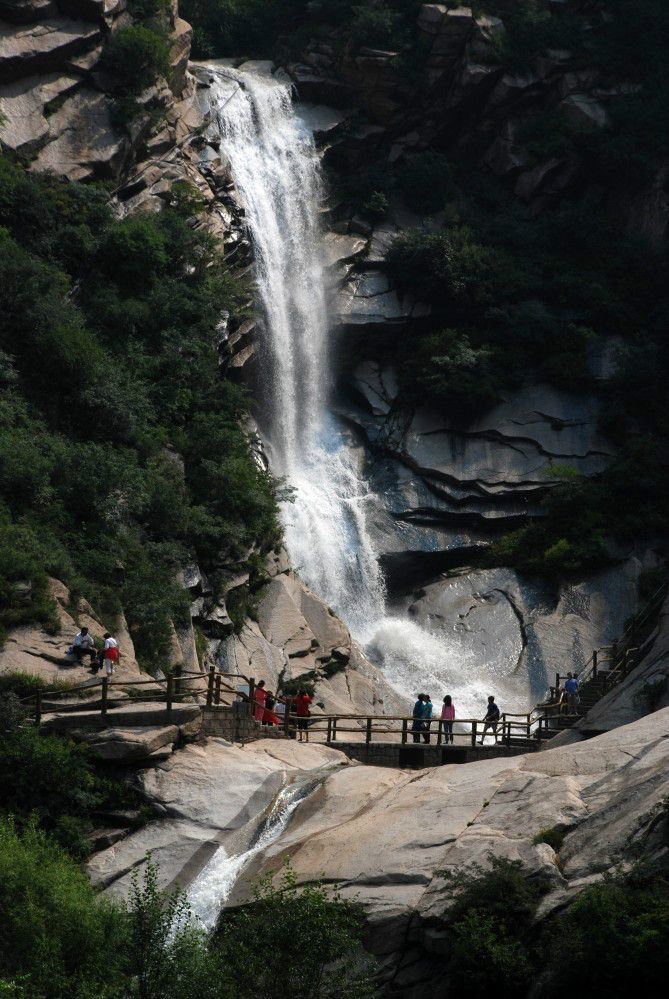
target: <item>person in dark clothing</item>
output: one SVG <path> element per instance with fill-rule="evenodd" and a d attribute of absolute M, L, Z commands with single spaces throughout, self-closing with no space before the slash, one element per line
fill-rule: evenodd
<path fill-rule="evenodd" d="M 487 730 L 491 727 L 495 740 L 497 744 L 497 727 L 500 717 L 500 712 L 498 707 L 495 702 L 495 698 L 491 694 L 488 698 L 487 712 L 483 720 L 484 724 L 483 735 L 478 745 L 483 745 Z"/>
<path fill-rule="evenodd" d="M 412 738 L 414 743 L 419 743 L 424 728 L 425 706 L 425 694 L 419 694 L 416 701 L 413 709 Z"/>

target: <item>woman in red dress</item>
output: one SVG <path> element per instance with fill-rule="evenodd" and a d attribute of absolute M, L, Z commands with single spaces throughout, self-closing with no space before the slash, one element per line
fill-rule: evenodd
<path fill-rule="evenodd" d="M 262 723 L 267 693 L 264 680 L 260 680 L 255 689 L 255 704 L 254 719 L 257 721 Z"/>
<path fill-rule="evenodd" d="M 265 706 L 262 718 L 262 725 L 279 725 L 279 719 L 274 710 L 276 702 L 274 697 L 271 691 L 268 691 L 265 703 Z"/>

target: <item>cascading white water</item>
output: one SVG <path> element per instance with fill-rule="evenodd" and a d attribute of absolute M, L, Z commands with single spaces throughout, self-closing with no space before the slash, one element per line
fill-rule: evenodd
<path fill-rule="evenodd" d="M 485 682 L 509 674 L 509 664 L 491 663 L 488 671 L 472 661 L 466 646 L 437 637 L 404 617 L 388 617 L 383 579 L 366 516 L 375 503 L 342 427 L 327 408 L 331 367 L 328 348 L 328 300 L 318 212 L 323 191 L 318 158 L 311 133 L 294 113 L 290 87 L 270 76 L 213 67 L 212 96 L 222 139 L 245 210 L 254 245 L 259 309 L 263 321 L 267 398 L 266 439 L 274 473 L 284 477 L 295 492 L 294 502 L 282 505 L 286 542 L 292 561 L 308 585 L 340 614 L 358 640 L 377 656 L 390 682 L 404 695 L 411 696 L 419 689 L 441 690 L 445 683 L 457 700 L 460 716 L 479 711 L 488 690 Z"/>
<path fill-rule="evenodd" d="M 369 490 L 353 462 L 342 431 L 326 408 L 330 384 L 327 287 L 321 244 L 319 207 L 323 193 L 318 158 L 311 134 L 294 113 L 290 87 L 272 78 L 227 69 L 217 71 L 221 82 L 217 105 L 220 130 L 253 237 L 259 305 L 264 327 L 267 379 L 267 443 L 274 470 L 294 489 L 294 502 L 283 506 L 286 541 L 293 563 L 314 590 L 342 614 L 353 631 L 359 633 L 384 614 L 383 580 L 364 519 Z M 230 80 L 238 85 L 231 97 Z"/>
<path fill-rule="evenodd" d="M 281 790 L 274 801 L 251 846 L 241 853 L 232 856 L 221 846 L 191 884 L 187 893 L 191 913 L 208 932 L 213 931 L 239 875 L 256 854 L 267 848 L 283 833 L 292 815 L 302 800 L 315 788 L 325 774 L 320 774 L 314 778 L 289 785 Z"/>

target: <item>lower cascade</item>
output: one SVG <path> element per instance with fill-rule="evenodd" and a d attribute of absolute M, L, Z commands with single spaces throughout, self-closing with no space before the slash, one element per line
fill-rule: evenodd
<path fill-rule="evenodd" d="M 261 322 L 265 362 L 263 433 L 274 474 L 283 478 L 294 493 L 293 501 L 282 504 L 286 544 L 291 560 L 307 584 L 339 614 L 370 657 L 380 665 L 390 683 L 407 698 L 424 688 L 438 694 L 447 690 L 457 699 L 459 715 L 479 714 L 490 686 L 503 691 L 508 710 L 528 708 L 528 689 L 512 676 L 514 664 L 476 661 L 464 635 L 453 635 L 446 641 L 388 607 L 383 578 L 370 527 L 376 502 L 342 422 L 327 408 L 332 387 L 332 358 L 328 304 L 329 292 L 323 256 L 320 211 L 324 190 L 319 161 L 312 134 L 294 110 L 291 87 L 268 74 L 212 66 L 211 94 L 224 149 L 244 205 L 255 254 L 258 314 Z"/>
<path fill-rule="evenodd" d="M 207 931 L 213 931 L 239 876 L 252 859 L 277 840 L 283 833 L 298 806 L 332 771 L 332 767 L 325 767 L 321 772 L 293 781 L 282 788 L 274 799 L 254 835 L 247 849 L 232 855 L 221 845 L 188 888 L 188 901 L 192 914 Z"/>

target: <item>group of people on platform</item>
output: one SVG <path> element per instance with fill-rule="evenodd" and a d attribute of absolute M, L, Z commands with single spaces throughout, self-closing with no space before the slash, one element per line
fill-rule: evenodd
<path fill-rule="evenodd" d="M 425 743 L 430 744 L 430 728 L 434 719 L 433 706 L 430 695 L 419 693 L 413 709 L 412 737 L 414 743 L 419 743 L 422 739 Z M 441 727 L 445 742 L 450 744 L 454 743 L 453 725 L 456 715 L 455 706 L 451 695 L 446 695 L 443 699 L 440 717 Z M 497 743 L 497 726 L 501 716 L 499 708 L 493 695 L 489 695 L 486 713 L 483 719 L 484 726 L 479 745 L 483 745 L 488 729 L 491 730 Z"/>
<path fill-rule="evenodd" d="M 96 647 L 95 639 L 91 634 L 88 627 L 84 626 L 76 634 L 72 645 L 68 650 L 68 654 L 78 665 L 82 664 L 84 657 L 89 656 L 90 671 L 95 675 L 103 668 L 107 677 L 112 676 L 119 659 L 119 649 L 117 640 L 108 632 L 104 633 L 101 649 Z"/>
<path fill-rule="evenodd" d="M 267 689 L 265 680 L 260 680 L 255 688 L 254 697 L 255 709 L 254 714 L 255 720 L 266 726 L 279 726 L 285 723 L 286 712 L 297 716 L 296 725 L 299 741 L 309 741 L 309 727 L 310 708 L 313 698 L 302 688 L 295 696 L 287 694 L 280 696 Z"/>

